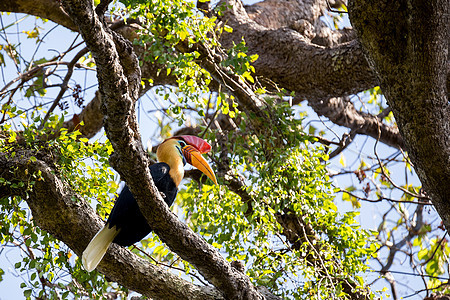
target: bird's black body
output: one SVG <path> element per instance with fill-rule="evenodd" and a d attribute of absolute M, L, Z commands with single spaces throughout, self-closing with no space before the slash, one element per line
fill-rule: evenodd
<path fill-rule="evenodd" d="M 171 206 L 175 199 L 177 192 L 177 187 L 181 182 L 184 176 L 184 170 L 183 166 L 187 163 L 198 169 L 212 180 L 217 185 L 217 181 L 215 175 L 208 163 L 201 155 L 208 152 L 212 149 L 206 141 L 196 136 L 183 135 L 169 138 L 163 141 L 158 147 L 156 152 L 156 156 L 159 163 L 153 165 L 149 168 L 155 184 L 160 193 L 162 194 L 166 203 Z M 143 216 L 135 199 L 126 185 L 117 199 L 115 204 L 105 225 L 91 240 L 83 252 L 82 259 L 83 267 L 89 272 L 94 270 L 102 260 L 112 242 L 122 246 L 130 246 L 146 237 L 152 230 L 144 216 Z"/>
<path fill-rule="evenodd" d="M 127 186 L 125 186 L 118 197 L 109 217 L 106 224 L 111 228 L 116 225 L 116 230 L 121 230 L 112 242 L 122 246 L 129 246 L 141 240 L 151 232 L 151 228 L 142 214 L 135 199 Z M 150 166 L 150 171 L 155 184 L 158 190 L 164 195 L 164 200 L 170 207 L 175 199 L 177 192 L 177 187 L 169 174 L 170 168 L 167 163 L 160 162 Z"/>

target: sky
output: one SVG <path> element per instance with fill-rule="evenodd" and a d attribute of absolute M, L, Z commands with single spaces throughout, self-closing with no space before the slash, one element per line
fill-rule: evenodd
<path fill-rule="evenodd" d="M 77 34 L 60 27 L 56 27 L 51 21 L 44 23 L 42 21 L 30 16 L 20 21 L 24 15 L 10 15 L 2 14 L 0 28 L 3 28 L 12 23 L 19 22 L 9 28 L 7 38 L 11 41 L 20 45 L 20 53 L 29 59 L 34 56 L 36 58 L 49 57 L 68 47 L 72 44 L 80 42 L 81 38 Z M 19 299 L 23 298 L 23 292 L 19 285 L 21 281 L 14 269 L 14 263 L 20 259 L 20 253 L 15 249 L 2 247 L 0 254 L 0 267 L 5 270 L 4 280 L 0 284 L 0 300 L 13 299 Z M 157 132 L 157 124 L 155 116 L 147 117 L 153 114 L 152 111 L 166 105 L 163 100 L 157 98 L 153 90 L 142 98 L 138 107 L 138 113 L 142 138 L 145 146 L 149 140 L 151 145 L 158 142 L 155 132 Z M 381 220 L 381 215 L 390 207 L 388 203 L 382 202 L 376 205 L 365 202 L 361 202 L 359 221 L 363 228 L 376 229 Z M 346 168 L 350 169 L 359 163 L 361 155 L 358 149 L 363 148 L 364 152 L 372 153 L 376 141 L 365 136 L 357 136 L 351 147 L 345 151 Z M 84 87 L 90 87 L 82 94 L 85 99 L 91 99 L 96 89 L 96 81 L 95 72 L 83 70 L 75 72 L 74 79 L 70 84 L 78 83 Z M 23 31 L 35 26 L 41 27 L 43 33 L 48 35 L 35 53 L 36 41 L 32 39 L 27 39 Z M 394 274 L 396 278 L 407 282 L 408 286 L 399 287 L 406 295 L 411 293 L 409 286 L 415 288 L 421 283 L 421 278 Z M 327 137 L 336 141 L 347 130 L 322 119 L 325 123 L 315 122 L 314 126 L 320 127 L 329 126 L 336 135 L 331 134 Z M 333 178 L 338 186 L 359 185 L 355 176 L 337 176 Z M 1 70 L 0 78 L 2 85 L 17 76 L 16 70 L 9 68 Z M 317 120 L 321 119 L 303 102 L 296 110 L 301 111 L 306 111 L 311 119 Z M 400 183 L 404 180 L 404 169 L 400 167 L 397 171 L 394 167 L 392 175 L 393 180 Z M 382 157 L 398 151 L 378 143 L 377 150 Z M 331 161 L 330 170 L 342 170 L 342 160 L 339 156 Z M 355 210 L 350 203 L 337 200 L 339 208 L 342 212 Z M 58 88 L 53 89 L 49 88 L 49 92 L 44 100 L 52 101 L 58 92 Z M 376 290 L 387 286 L 386 280 L 380 280 L 374 285 Z M 437 214 L 431 208 L 427 218 L 434 220 Z M 419 183 L 417 176 L 410 176 L 411 183 L 418 185 Z M 6 43 L 3 33 L 0 37 L 0 44 Z M 369 282 L 377 278 L 379 274 L 375 273 L 370 278 Z M 25 99 L 21 99 L 24 106 L 30 105 Z M 79 113 L 79 109 L 68 112 L 70 114 Z M 394 266 L 394 270 L 402 270 L 401 266 Z M 374 269 L 379 269 L 379 265 L 373 264 Z M 102 138 L 102 133 L 93 138 Z M 398 194 L 394 194 L 392 198 L 399 198 Z M 415 296 L 408 299 L 422 299 Z M 398 264 L 403 263 L 399 259 Z M 347 20 L 344 24 L 348 24 Z"/>

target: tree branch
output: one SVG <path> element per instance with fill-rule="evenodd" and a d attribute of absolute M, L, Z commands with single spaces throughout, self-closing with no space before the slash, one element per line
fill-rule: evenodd
<path fill-rule="evenodd" d="M 249 55 L 259 54 L 258 60 L 253 63 L 257 75 L 269 78 L 280 86 L 290 91 L 295 91 L 296 95 L 304 99 L 320 99 L 354 94 L 372 87 L 378 85 L 375 75 L 370 68 L 362 54 L 362 50 L 358 42 L 354 41 L 327 48 L 313 44 L 299 33 L 288 28 L 268 29 L 252 21 L 247 14 L 241 2 L 237 0 L 228 0 L 225 4 L 231 6 L 220 20 L 233 28 L 233 33 L 224 33 L 220 40 L 225 47 L 231 47 L 233 42 L 239 43 L 244 36 Z"/>
<path fill-rule="evenodd" d="M 448 86 L 450 25 L 450 3 L 445 0 L 424 1 L 406 0 L 392 2 L 378 1 L 353 0 L 349 2 L 350 17 L 369 60 L 379 78 L 381 88 L 395 117 L 407 151 L 424 188 L 431 198 L 446 227 L 450 229 L 450 182 L 444 178 L 450 178 L 450 107 Z"/>
<path fill-rule="evenodd" d="M 403 148 L 404 146 L 403 140 L 398 130 L 398 128 L 381 123 L 378 117 L 362 112 L 356 110 L 352 102 L 346 97 L 341 97 L 337 98 L 329 98 L 325 100 L 309 101 L 308 103 L 319 116 L 326 116 L 332 123 L 349 128 L 357 134 L 362 134 L 367 135 L 389 146 L 397 148 Z M 298 98 L 296 97 L 295 101 L 297 102 Z"/>
<path fill-rule="evenodd" d="M 31 15 L 37 16 L 48 19 L 67 28 L 72 30 L 77 31 L 77 28 L 70 18 L 62 8 L 59 1 L 51 0 L 41 0 L 37 1 L 33 0 L 2 0 L 0 3 L 0 11 L 6 12 L 23 13 Z"/>
<path fill-rule="evenodd" d="M 244 5 L 244 8 L 247 13 L 249 18 L 260 25 L 268 29 L 290 28 L 309 38 L 313 44 L 329 47 L 335 46 L 339 44 L 348 42 L 355 39 L 356 35 L 353 29 L 347 28 L 340 30 L 332 30 L 321 18 L 330 8 L 328 4 L 331 1 L 321 0 L 293 1 L 266 0 L 250 5 Z M 341 3 L 339 0 L 331 4 L 333 8 L 339 7 Z"/>
<path fill-rule="evenodd" d="M 32 190 L 21 189 L 7 190 L 5 185 L 0 185 L 0 198 L 16 195 L 25 196 L 25 191 L 30 196 L 25 198 L 32 212 L 33 219 L 40 228 L 48 232 L 66 244 L 80 257 L 83 251 L 91 239 L 104 224 L 89 204 L 72 191 L 58 176 L 57 170 L 54 164 L 55 154 L 45 151 L 37 152 L 29 150 L 22 151 L 12 159 L 7 153 L 0 153 L 0 177 L 13 182 L 19 181 L 29 182 L 31 174 L 41 173 L 42 180 L 36 180 Z M 98 268 L 102 273 L 107 274 L 109 279 L 149 297 L 163 299 L 223 299 L 219 292 L 209 287 L 200 287 L 182 279 L 178 276 L 141 258 L 122 247 L 113 244 Z M 29 160 L 31 156 L 37 157 L 37 161 Z"/>
<path fill-rule="evenodd" d="M 153 229 L 168 246 L 182 258 L 193 264 L 206 279 L 213 284 L 229 299 L 263 299 L 251 283 L 248 277 L 235 269 L 224 259 L 216 249 L 207 243 L 173 215 L 159 194 L 151 178 L 145 153 L 141 144 L 134 109 L 134 104 L 137 99 L 139 82 L 135 82 L 135 75 L 138 69 L 137 60 L 131 48 L 112 34 L 107 32 L 93 11 L 92 2 L 72 1 L 63 1 L 63 5 L 78 26 L 83 37 L 96 60 L 100 91 L 102 95 L 104 107 L 104 125 L 108 136 L 116 152 L 111 157 L 111 164 L 116 169 L 126 182 L 136 199 L 142 212 Z"/>
<path fill-rule="evenodd" d="M 39 127 L 39 130 L 43 130 L 42 129 L 49 118 L 51 114 L 59 103 L 69 86 L 68 84 L 70 79 L 71 78 L 76 64 L 81 57 L 85 55 L 88 51 L 85 47 L 75 55 L 68 65 L 68 70 L 61 85 L 61 87 L 60 91 L 54 101 L 52 105 L 44 117 Z"/>

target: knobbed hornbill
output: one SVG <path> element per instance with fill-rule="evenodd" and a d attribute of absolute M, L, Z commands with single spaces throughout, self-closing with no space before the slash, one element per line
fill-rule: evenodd
<path fill-rule="evenodd" d="M 165 140 L 158 148 L 156 154 L 159 162 L 150 166 L 150 170 L 154 183 L 162 195 L 167 205 L 171 206 L 175 199 L 178 190 L 177 188 L 184 176 L 184 166 L 187 162 L 201 171 L 205 174 L 217 185 L 217 182 L 213 171 L 201 154 L 209 152 L 211 147 L 207 142 L 202 139 L 195 136 L 183 135 L 185 136 L 176 136 Z M 88 271 L 94 270 L 102 259 L 108 248 L 112 242 L 122 246 L 129 246 L 141 240 L 151 232 L 151 228 L 142 214 L 135 199 L 127 186 L 125 186 L 118 197 L 105 225 L 94 237 L 84 251 L 82 257 L 82 261 L 84 268 Z"/>

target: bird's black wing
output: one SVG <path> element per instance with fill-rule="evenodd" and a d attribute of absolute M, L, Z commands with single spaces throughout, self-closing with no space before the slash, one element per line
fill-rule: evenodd
<path fill-rule="evenodd" d="M 145 218 L 140 211 L 138 204 L 126 184 L 118 197 L 107 221 L 110 228 L 116 225 L 116 229 L 120 229 L 120 231 L 113 241 L 114 242 L 122 246 L 129 246 L 141 240 L 152 231 Z M 174 202 L 177 192 L 177 188 L 169 173 L 170 167 L 165 163 L 158 163 L 149 167 L 156 186 L 161 193 L 165 201 L 169 206 Z"/>

